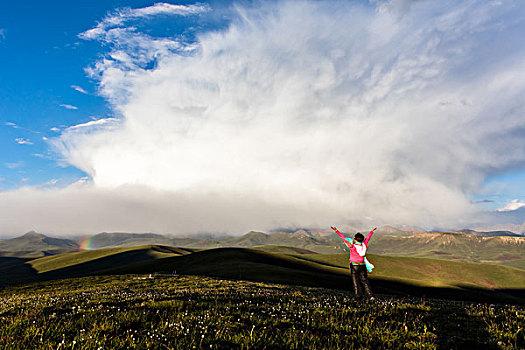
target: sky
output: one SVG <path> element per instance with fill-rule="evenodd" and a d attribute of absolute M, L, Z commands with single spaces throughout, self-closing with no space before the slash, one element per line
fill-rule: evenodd
<path fill-rule="evenodd" d="M 525 232 L 525 6 L 518 1 L 439 1 L 422 0 L 153 2 L 149 1 L 33 1 L 1 3 L 0 12 L 0 236 L 13 236 L 32 230 L 56 235 L 93 234 L 103 231 L 240 234 L 252 230 L 307 227 L 320 228 L 337 225 L 348 229 L 382 225 L 418 225 L 428 229 L 488 228 Z"/>

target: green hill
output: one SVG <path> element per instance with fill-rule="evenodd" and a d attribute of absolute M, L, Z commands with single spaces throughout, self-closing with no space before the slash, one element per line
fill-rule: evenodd
<path fill-rule="evenodd" d="M 437 233 L 418 232 L 418 228 L 407 228 L 403 230 L 383 225 L 373 237 L 369 246 L 369 253 L 382 255 L 426 258 L 477 263 L 483 263 L 510 266 L 525 270 L 525 237 L 501 236 L 491 236 L 499 232 L 480 233 L 475 231 L 461 232 Z M 91 245 L 97 247 L 138 247 L 148 245 L 179 246 L 195 249 L 232 248 L 257 248 L 272 252 L 288 254 L 309 254 L 313 252 L 323 254 L 345 253 L 345 246 L 340 238 L 332 232 L 299 230 L 294 232 L 277 232 L 269 234 L 258 232 L 251 232 L 238 237 L 208 238 L 176 238 L 150 233 L 139 234 L 125 233 L 102 233 L 91 237 Z M 33 258 L 78 251 L 78 245 L 70 240 L 53 238 L 32 232 L 21 237 L 0 241 L 0 256 L 7 257 Z"/>
<path fill-rule="evenodd" d="M 107 248 L 70 253 L 44 257 L 32 260 L 28 263 L 39 273 L 43 273 L 66 268 L 73 266 L 78 266 L 83 264 L 96 262 L 105 269 L 111 269 L 118 268 L 122 263 L 126 265 L 131 263 L 135 263 L 150 260 L 154 260 L 181 255 L 190 254 L 192 250 L 163 246 L 136 246 L 138 247 L 116 248 Z M 132 254 L 136 256 L 135 260 L 131 259 L 128 261 L 117 261 L 116 258 L 123 254 L 128 257 Z M 102 264 L 105 258 L 109 258 L 107 264 Z"/>
<path fill-rule="evenodd" d="M 505 265 L 525 269 L 525 237 L 485 237 L 462 233 L 423 233 L 406 237 L 402 237 L 375 235 L 369 245 L 369 253 L 385 255 L 420 257 L 458 261 Z"/>
<path fill-rule="evenodd" d="M 442 287 L 467 287 L 495 289 L 510 288 L 525 289 L 525 271 L 518 269 L 499 265 L 467 263 L 424 258 L 418 258 L 383 256 L 369 254 L 368 258 L 375 266 L 374 271 L 370 274 L 370 278 L 386 279 L 406 282 L 421 286 Z M 348 256 L 340 254 L 334 255 L 320 255 L 302 256 L 300 258 L 346 269 L 348 265 Z"/>
<path fill-rule="evenodd" d="M 452 233 L 412 233 L 387 226 L 383 226 L 374 234 L 369 247 L 369 252 L 375 254 L 397 256 L 417 257 L 479 263 L 498 264 L 520 268 L 525 270 L 525 237 L 515 237 L 505 236 L 487 237 L 474 234 L 458 232 Z M 124 234 L 112 234 L 120 239 L 118 246 L 128 245 L 160 244 L 193 248 L 214 248 L 235 247 L 250 248 L 262 246 L 282 246 L 298 248 L 308 252 L 327 254 L 343 253 L 346 249 L 341 239 L 335 234 L 316 234 L 303 230 L 293 232 L 279 232 L 268 234 L 260 232 L 250 232 L 239 237 L 214 239 L 186 238 L 148 238 L 132 239 Z"/>
<path fill-rule="evenodd" d="M 149 233 L 130 233 L 112 232 L 110 233 L 104 232 L 95 235 L 90 239 L 92 248 L 99 248 L 121 246 L 127 247 L 154 244 L 169 244 L 170 240 L 168 237 L 159 234 Z"/>
<path fill-rule="evenodd" d="M 278 245 L 264 245 L 260 246 L 255 246 L 251 248 L 255 249 L 273 253 L 286 254 L 300 254 L 298 255 L 307 254 L 318 254 L 317 252 L 306 249 L 301 248 L 293 247 Z"/>
<path fill-rule="evenodd" d="M 139 273 L 173 273 L 191 275 L 200 275 L 213 277 L 344 289 L 350 289 L 351 283 L 347 268 L 347 254 L 324 255 L 320 254 L 298 254 L 297 248 L 275 247 L 261 247 L 261 249 L 229 248 L 212 249 L 199 251 L 165 246 L 144 246 L 129 248 L 110 248 L 64 254 L 33 259 L 0 258 L 0 284 L 16 284 L 34 281 L 96 275 Z M 370 259 L 376 266 L 375 271 L 370 275 L 373 288 L 377 292 L 387 294 L 431 295 L 445 297 L 474 299 L 491 297 L 505 298 L 512 294 L 523 297 L 522 293 L 525 288 L 525 271 L 503 266 L 463 263 L 424 258 L 414 258 L 379 256 L 370 255 Z M 280 253 L 264 251 L 269 248 Z"/>

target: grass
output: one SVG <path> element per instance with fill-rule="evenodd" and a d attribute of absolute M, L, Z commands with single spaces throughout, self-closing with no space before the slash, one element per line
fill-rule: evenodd
<path fill-rule="evenodd" d="M 508 288 L 525 289 L 525 271 L 520 269 L 490 264 L 479 264 L 423 258 L 397 257 L 374 255 L 367 255 L 369 259 L 376 267 L 370 276 L 375 278 L 388 279 L 413 283 L 421 286 L 446 287 L 467 286 L 494 289 L 503 289 Z M 348 265 L 348 256 L 341 254 L 331 255 L 309 255 L 301 258 L 327 264 L 332 266 L 346 269 Z"/>
<path fill-rule="evenodd" d="M 461 349 L 465 348 L 494 349 L 519 349 L 525 347 L 525 309 L 521 306 L 480 304 L 431 299 L 380 296 L 369 302 L 358 301 L 350 297 L 348 291 L 342 291 L 190 276 L 148 278 L 144 275 L 123 275 L 88 277 L 37 283 L 3 289 L 0 293 L 0 349 L 42 348 L 47 349 L 266 349 L 286 348 L 291 349 L 390 349 L 394 348 L 421 349 Z"/>
<path fill-rule="evenodd" d="M 390 256 L 400 255 L 414 257 L 439 259 L 476 263 L 496 264 L 525 269 L 525 237 L 482 237 L 473 235 L 457 233 L 423 233 L 405 237 L 399 237 L 387 236 L 379 234 L 373 236 L 369 249 L 369 253 Z"/>
<path fill-rule="evenodd" d="M 320 254 L 297 254 L 297 248 L 277 247 L 268 247 L 278 253 L 246 248 L 223 248 L 198 251 L 165 246 L 144 246 L 128 248 L 109 248 L 50 256 L 36 259 L 0 258 L 0 284 L 11 285 L 39 281 L 97 275 L 109 275 L 164 272 L 212 277 L 341 289 L 351 284 L 348 268 L 347 254 L 324 255 Z M 370 255 L 370 259 L 377 267 L 370 276 L 372 286 L 378 293 L 398 295 L 415 295 L 465 300 L 525 303 L 525 271 L 504 266 L 462 263 L 432 259 L 378 256 Z M 268 250 L 267 246 L 262 248 Z"/>

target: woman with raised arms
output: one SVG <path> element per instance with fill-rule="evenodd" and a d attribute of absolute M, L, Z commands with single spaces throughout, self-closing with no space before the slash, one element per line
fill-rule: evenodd
<path fill-rule="evenodd" d="M 366 296 L 373 299 L 372 293 L 367 274 L 367 270 L 371 272 L 374 266 L 365 258 L 368 243 L 376 228 L 370 231 L 366 238 L 359 232 L 355 234 L 354 239 L 345 236 L 335 227 L 331 227 L 343 240 L 345 244 L 349 247 L 350 252 L 349 263 L 349 267 L 354 287 L 354 293 L 357 298 L 361 298 L 363 295 L 363 291 Z"/>

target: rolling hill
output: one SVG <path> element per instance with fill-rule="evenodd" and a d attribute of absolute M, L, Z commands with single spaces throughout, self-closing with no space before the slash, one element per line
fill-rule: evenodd
<path fill-rule="evenodd" d="M 454 232 L 442 233 L 432 232 L 413 233 L 389 226 L 383 226 L 373 237 L 369 246 L 369 253 L 383 255 L 428 258 L 455 261 L 504 265 L 525 269 L 525 237 L 513 235 L 503 235 L 507 232 L 493 233 Z M 344 253 L 346 248 L 342 241 L 336 234 L 319 231 L 298 230 L 293 232 L 275 232 L 270 234 L 253 231 L 238 237 L 208 238 L 177 238 L 149 233 L 140 234 L 134 233 L 101 233 L 90 238 L 91 246 L 95 248 L 120 247 L 122 248 L 149 245 L 159 245 L 185 247 L 191 249 L 206 249 L 232 247 L 244 248 L 257 247 L 273 247 L 273 251 L 279 252 L 278 247 L 296 248 L 298 253 L 303 251 L 307 254 L 311 252 L 326 254 Z M 32 232 L 21 237 L 0 241 L 0 256 L 9 257 L 29 257 L 33 258 L 79 250 L 77 243 L 72 240 L 53 238 Z M 413 231 L 417 232 L 418 228 L 409 228 Z"/>
<path fill-rule="evenodd" d="M 411 257 L 417 257 L 436 258 L 446 260 L 505 265 L 525 269 L 525 237 L 512 237 L 508 236 L 488 237 L 462 233 L 423 233 L 405 237 L 384 236 L 380 235 L 374 236 L 369 246 L 369 253 L 375 254 Z"/>
<path fill-rule="evenodd" d="M 95 235 L 90 238 L 91 243 L 91 247 L 95 249 L 99 248 L 121 246 L 130 247 L 151 244 L 169 244 L 170 241 L 168 237 L 159 234 L 149 233 L 128 233 L 114 232 L 110 233 L 104 232 Z"/>
<path fill-rule="evenodd" d="M 33 259 L 0 258 L 0 284 L 18 284 L 27 282 L 95 275 L 169 273 L 199 275 L 222 278 L 345 289 L 349 289 L 351 283 L 347 268 L 347 258 L 345 254 L 297 254 L 296 248 L 289 248 L 288 253 L 282 253 L 287 247 L 280 247 L 281 253 L 274 253 L 259 249 L 235 248 L 221 248 L 198 251 L 166 246 L 144 246 L 129 248 L 112 248 L 63 254 Z M 508 267 L 491 265 L 462 263 L 423 258 L 413 258 L 378 256 L 369 256 L 377 268 L 371 276 L 372 286 L 376 292 L 387 294 L 423 295 L 464 299 L 489 298 L 509 298 L 516 301 L 515 296 L 525 298 L 525 271 Z"/>

